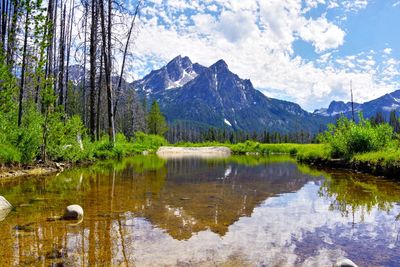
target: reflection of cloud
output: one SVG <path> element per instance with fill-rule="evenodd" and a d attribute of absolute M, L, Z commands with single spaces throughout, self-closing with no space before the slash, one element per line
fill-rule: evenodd
<path fill-rule="evenodd" d="M 300 259 L 304 259 L 303 264 L 309 266 L 314 264 L 321 265 L 329 265 L 337 259 L 349 253 L 334 245 L 337 237 L 348 242 L 364 242 L 366 238 L 373 244 L 386 243 L 389 249 L 395 244 L 397 232 L 393 217 L 394 211 L 388 214 L 380 212 L 376 207 L 368 214 L 355 213 L 356 225 L 352 229 L 352 218 L 344 218 L 337 212 L 329 211 L 330 200 L 318 198 L 319 186 L 311 182 L 296 193 L 286 194 L 268 199 L 255 209 L 251 217 L 243 217 L 229 227 L 228 233 L 222 237 L 208 230 L 195 234 L 189 239 L 185 241 L 179 241 L 173 238 L 163 230 L 154 226 L 147 220 L 140 218 L 134 218 L 132 214 L 126 214 L 125 230 L 125 248 L 128 252 L 129 260 L 140 266 L 151 265 L 175 265 L 181 263 L 191 264 L 206 263 L 220 263 L 228 261 L 233 257 L 240 257 L 242 261 L 249 262 L 253 265 L 262 265 L 273 266 L 277 265 L 290 266 L 301 264 Z M 302 240 L 308 235 L 318 236 L 318 228 L 328 229 L 332 236 L 322 236 L 317 244 L 303 244 Z M 314 245 L 312 255 L 298 255 L 299 246 Z M 388 232 L 385 240 L 373 234 L 382 231 Z M 114 238 L 119 239 L 116 222 L 112 231 Z M 361 216 L 365 217 L 361 224 Z M 397 213 L 400 208 L 396 207 Z M 118 242 L 114 245 L 119 246 Z"/>

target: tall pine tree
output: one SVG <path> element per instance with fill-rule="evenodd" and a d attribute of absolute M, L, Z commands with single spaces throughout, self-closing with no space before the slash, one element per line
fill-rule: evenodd
<path fill-rule="evenodd" d="M 150 134 L 163 135 L 168 130 L 166 121 L 163 115 L 160 110 L 158 103 L 155 101 L 153 101 L 150 111 L 148 115 L 148 129 Z"/>

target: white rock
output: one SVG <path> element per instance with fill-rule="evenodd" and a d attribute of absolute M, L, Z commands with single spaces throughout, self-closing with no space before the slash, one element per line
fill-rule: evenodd
<path fill-rule="evenodd" d="M 5 209 L 12 209 L 12 205 L 2 196 L 0 196 L 0 210 Z"/>
<path fill-rule="evenodd" d="M 2 196 L 0 196 L 0 222 L 4 220 L 11 210 L 12 209 L 12 205 Z"/>
<path fill-rule="evenodd" d="M 349 259 L 345 258 L 338 260 L 334 265 L 334 267 L 359 267 L 356 264 Z"/>
<path fill-rule="evenodd" d="M 71 205 L 66 208 L 63 217 L 63 219 L 69 220 L 73 220 L 80 219 L 83 217 L 84 213 L 83 209 L 81 206 L 74 204 L 76 205 Z"/>

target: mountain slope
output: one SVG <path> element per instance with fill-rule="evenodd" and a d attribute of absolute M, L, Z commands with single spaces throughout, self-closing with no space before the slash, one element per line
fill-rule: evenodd
<path fill-rule="evenodd" d="M 133 84 L 139 94 L 150 99 L 156 99 L 169 122 L 182 120 L 204 125 L 222 128 L 229 128 L 234 130 L 257 131 L 267 130 L 271 131 L 288 132 L 304 130 L 308 132 L 316 132 L 330 120 L 328 118 L 315 114 L 311 114 L 305 111 L 297 104 L 280 100 L 269 98 L 254 88 L 250 80 L 243 80 L 230 71 L 226 63 L 222 59 L 208 68 L 191 62 L 189 58 L 179 56 L 162 68 L 151 73 Z"/>
<path fill-rule="evenodd" d="M 375 115 L 380 112 L 385 116 L 383 117 L 389 118 L 389 113 L 393 110 L 400 114 L 400 89 L 391 93 L 385 95 L 374 100 L 366 102 L 362 104 L 354 103 L 354 107 L 355 113 L 362 112 L 365 118 L 369 118 Z M 339 101 L 333 101 L 330 105 L 328 109 L 320 109 L 315 111 L 314 114 L 317 114 L 327 116 L 336 116 L 342 114 L 349 118 L 352 116 L 351 109 L 351 102 L 346 103 Z"/>

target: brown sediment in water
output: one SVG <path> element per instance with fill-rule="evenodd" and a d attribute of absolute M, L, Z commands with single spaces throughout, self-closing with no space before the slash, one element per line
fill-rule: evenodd
<path fill-rule="evenodd" d="M 30 166 L 28 167 L 9 167 L 0 169 L 0 179 L 6 179 L 19 177 L 26 176 L 32 176 L 47 175 L 59 172 L 60 170 L 56 168 L 48 166 Z"/>
<path fill-rule="evenodd" d="M 4 166 L 0 166 L 0 180 L 14 179 L 15 178 L 29 176 L 45 176 L 55 174 L 74 167 L 82 167 L 87 166 L 93 163 L 93 161 L 84 161 L 75 163 L 65 162 L 55 162 L 41 163 L 33 165 L 26 165 Z"/>

